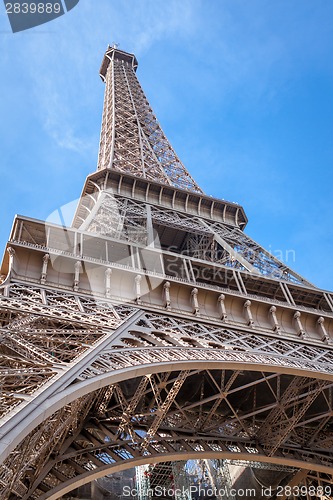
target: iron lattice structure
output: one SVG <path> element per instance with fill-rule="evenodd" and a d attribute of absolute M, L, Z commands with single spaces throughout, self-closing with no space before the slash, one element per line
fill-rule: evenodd
<path fill-rule="evenodd" d="M 259 499 L 262 485 L 271 485 L 273 498 L 282 485 L 292 498 L 332 498 L 333 477 L 333 294 L 315 287 L 262 248 L 244 233 L 247 220 L 242 206 L 205 196 L 179 161 L 156 120 L 135 75 L 137 63 L 133 55 L 109 47 L 100 70 L 106 85 L 98 171 L 88 177 L 71 228 L 22 217 L 16 217 L 2 266 L 2 282 L 0 290 L 1 331 L 1 385 L 0 482 L 2 499 L 55 499 L 88 482 L 111 473 L 146 464 L 151 466 L 195 459 L 206 461 L 212 482 L 240 488 L 252 484 Z M 220 498 L 237 498 L 231 494 Z"/>
<path fill-rule="evenodd" d="M 101 68 L 100 74 L 106 85 L 98 165 L 99 170 L 110 168 L 154 181 L 201 193 L 202 191 L 192 178 L 183 165 L 168 141 L 157 120 L 135 74 L 137 63 L 135 56 L 111 48 L 106 53 Z"/>

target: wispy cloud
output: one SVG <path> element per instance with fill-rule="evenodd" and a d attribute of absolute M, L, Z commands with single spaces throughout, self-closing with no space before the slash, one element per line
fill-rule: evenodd
<path fill-rule="evenodd" d="M 84 128 L 78 120 L 85 114 L 84 119 L 88 121 L 87 112 L 101 109 L 101 96 L 96 93 L 96 79 L 98 67 L 96 60 L 100 57 L 108 42 L 116 41 L 121 43 L 121 49 L 133 51 L 138 54 L 146 51 L 158 40 L 182 33 L 184 36 L 192 31 L 195 25 L 195 7 L 197 1 L 185 0 L 181 2 L 174 0 L 165 3 L 148 0 L 124 3 L 120 9 L 106 0 L 101 0 L 97 8 L 90 3 L 82 2 L 68 14 L 49 24 L 50 32 L 41 32 L 39 37 L 35 32 L 30 37 L 25 34 L 17 35 L 17 41 L 24 40 L 27 58 L 22 62 L 25 78 L 29 78 L 34 89 L 34 107 L 46 131 L 59 147 L 85 154 L 90 150 L 95 150 L 97 134 L 83 133 Z M 75 75 L 75 80 L 68 81 L 69 75 Z M 110 40 L 105 39 L 105 33 L 110 33 Z M 99 26 L 98 33 L 93 27 Z M 87 79 L 89 70 L 91 77 Z"/>
<path fill-rule="evenodd" d="M 139 21 L 133 27 L 133 38 L 134 50 L 139 54 L 145 52 L 155 43 L 163 39 L 172 39 L 172 37 L 183 40 L 192 35 L 197 27 L 198 15 L 198 8 L 202 2 L 195 0 L 183 0 L 181 3 L 177 0 L 172 0 L 168 2 L 159 2 L 146 0 L 146 1 L 136 3 L 134 15 L 129 16 L 132 20 Z"/>
<path fill-rule="evenodd" d="M 39 114 L 46 131 L 59 147 L 74 151 L 81 154 L 85 154 L 94 146 L 92 137 L 83 136 L 80 127 L 75 128 L 77 121 L 77 117 L 75 117 L 75 111 L 71 106 L 71 93 L 66 87 L 59 77 L 57 79 L 53 73 L 41 78 L 37 77 L 35 80 L 35 90 L 36 100 L 39 106 Z"/>

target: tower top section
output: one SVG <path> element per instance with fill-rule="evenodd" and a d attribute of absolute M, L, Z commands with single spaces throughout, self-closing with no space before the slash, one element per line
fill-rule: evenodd
<path fill-rule="evenodd" d="M 115 46 L 109 46 L 104 56 L 99 74 L 105 83 L 105 92 L 98 162 L 97 171 L 114 170 L 160 184 L 202 194 L 202 191 L 181 162 L 165 135 L 154 113 L 136 76 L 136 71 L 138 64 L 136 57 L 132 54 L 120 50 Z"/>
<path fill-rule="evenodd" d="M 119 50 L 116 45 L 113 46 L 108 46 L 103 59 L 100 70 L 100 75 L 103 81 L 107 80 L 106 79 L 106 74 L 111 61 L 117 60 L 118 61 L 122 61 L 129 64 L 135 72 L 138 66 L 138 62 L 134 54 L 132 54 Z"/>

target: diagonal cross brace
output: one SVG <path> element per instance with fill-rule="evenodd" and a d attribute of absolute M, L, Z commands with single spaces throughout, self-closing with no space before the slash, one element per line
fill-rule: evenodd
<path fill-rule="evenodd" d="M 294 378 L 284 393 L 278 406 L 273 409 L 267 417 L 258 433 L 258 437 L 261 443 L 268 452 L 269 456 L 273 456 L 280 446 L 285 440 L 295 426 L 301 419 L 328 383 L 325 381 L 320 381 L 307 378 Z M 306 389 L 307 395 L 304 399 L 300 400 L 302 389 Z M 292 403 L 293 414 L 290 418 L 287 413 L 290 408 L 290 403 Z"/>
<path fill-rule="evenodd" d="M 145 450 L 149 444 L 151 437 L 154 436 L 160 424 L 165 417 L 167 413 L 178 393 L 187 377 L 190 372 L 187 370 L 180 372 L 175 381 L 166 398 L 162 404 L 158 409 L 155 417 L 150 427 L 147 431 L 147 435 L 142 444 L 142 449 Z"/>

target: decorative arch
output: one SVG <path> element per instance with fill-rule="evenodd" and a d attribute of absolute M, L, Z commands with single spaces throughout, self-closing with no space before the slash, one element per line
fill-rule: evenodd
<path fill-rule="evenodd" d="M 246 363 L 245 358 L 237 362 L 196 360 L 189 360 L 189 350 L 187 360 L 141 365 L 114 370 L 68 386 L 65 391 L 50 396 L 48 409 L 43 412 L 38 404 L 31 414 L 25 429 L 26 436 L 17 449 L 22 451 L 25 443 L 35 439 L 36 454 L 49 453 L 49 457 L 37 474 L 22 498 L 57 498 L 69 491 L 96 478 L 137 465 L 195 458 L 214 458 L 246 461 L 287 466 L 326 475 L 330 474 L 333 455 L 329 445 L 323 450 L 328 434 L 317 430 L 324 427 L 330 408 L 332 381 L 320 379 L 320 373 L 313 376 L 308 372 L 297 373 L 295 369 L 262 364 Z M 304 446 L 305 441 L 311 432 L 313 440 Z M 48 444 L 48 449 L 43 449 L 43 442 Z"/>

